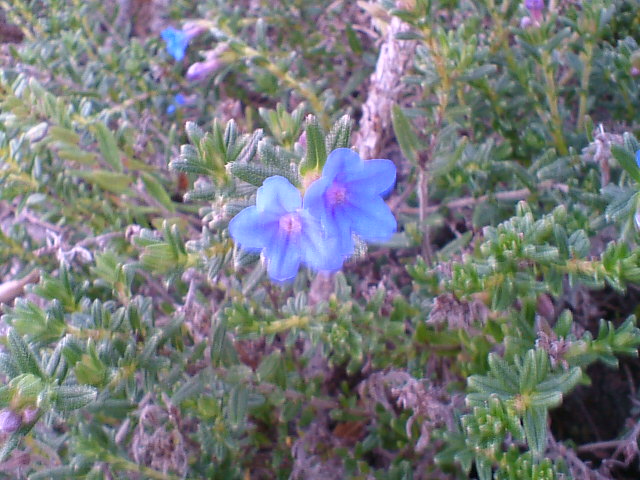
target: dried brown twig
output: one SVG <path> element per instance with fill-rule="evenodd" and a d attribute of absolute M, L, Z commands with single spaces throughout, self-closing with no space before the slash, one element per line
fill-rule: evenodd
<path fill-rule="evenodd" d="M 464 197 L 439 205 L 427 206 L 425 209 L 426 213 L 433 213 L 442 208 L 457 209 L 469 207 L 486 202 L 492 199 L 501 200 L 520 200 L 525 199 L 534 193 L 527 188 L 515 190 L 500 192 L 490 195 L 483 195 L 479 197 Z M 564 184 L 553 183 L 552 181 L 544 181 L 537 186 L 538 190 L 546 190 L 555 189 L 564 193 L 568 193 L 568 186 Z M 398 210 L 402 213 L 419 214 L 419 208 L 415 207 L 403 207 Z"/>
<path fill-rule="evenodd" d="M 390 21 L 380 51 L 375 70 L 371 78 L 371 82 L 367 99 L 363 106 L 363 112 L 355 142 L 356 148 L 362 158 L 374 158 L 379 154 L 385 139 L 391 131 L 391 108 L 398 102 L 402 88 L 401 80 L 413 63 L 416 46 L 416 42 L 411 40 L 400 40 L 396 38 L 398 34 L 409 31 L 411 27 L 397 17 L 393 17 Z M 403 7 L 405 2 L 397 0 L 398 7 Z"/>
<path fill-rule="evenodd" d="M 25 286 L 29 284 L 38 282 L 40 277 L 39 271 L 35 270 L 19 280 L 11 280 L 0 284 L 0 304 L 9 303 L 24 293 Z"/>

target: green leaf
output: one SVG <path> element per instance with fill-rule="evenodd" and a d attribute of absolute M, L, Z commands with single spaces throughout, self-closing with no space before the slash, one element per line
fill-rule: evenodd
<path fill-rule="evenodd" d="M 170 197 L 167 193 L 165 189 L 160 183 L 154 176 L 150 174 L 145 172 L 141 172 L 141 177 L 147 191 L 151 196 L 168 210 L 172 212 L 176 211 L 174 205 Z"/>
<path fill-rule="evenodd" d="M 180 405 L 183 401 L 197 396 L 204 392 L 206 383 L 202 375 L 196 375 L 188 380 L 178 388 L 171 398 L 171 403 L 174 405 Z"/>
<path fill-rule="evenodd" d="M 413 127 L 398 105 L 394 105 L 392 108 L 392 123 L 395 134 L 404 156 L 415 166 L 418 162 L 418 155 L 422 148 L 418 138 L 413 129 Z"/>
<path fill-rule="evenodd" d="M 256 372 L 260 381 L 269 382 L 274 383 L 283 388 L 284 388 L 286 379 L 281 352 L 275 349 L 271 354 L 265 357 L 260 364 Z"/>
<path fill-rule="evenodd" d="M 95 123 L 93 126 L 94 133 L 98 141 L 99 148 L 106 162 L 118 172 L 122 172 L 123 168 L 121 158 L 122 153 L 119 149 L 115 138 L 112 132 L 108 128 L 107 126 L 102 123 Z"/>
<path fill-rule="evenodd" d="M 530 406 L 548 409 L 556 407 L 562 402 L 563 394 L 557 391 L 551 391 L 542 393 L 536 392 L 531 394 L 529 397 Z"/>
<path fill-rule="evenodd" d="M 579 367 L 575 367 L 567 372 L 565 372 L 551 376 L 536 386 L 536 392 L 541 393 L 558 392 L 565 394 L 574 388 L 578 383 L 582 377 L 582 371 Z"/>
<path fill-rule="evenodd" d="M 495 394 L 503 398 L 510 398 L 513 394 L 503 380 L 485 376 L 473 375 L 467 379 L 468 387 L 485 395 Z"/>
<path fill-rule="evenodd" d="M 36 359 L 33 353 L 29 347 L 13 328 L 8 333 L 8 346 L 16 365 L 21 373 L 28 373 L 43 378 L 44 376 Z"/>
<path fill-rule="evenodd" d="M 75 386 L 61 386 L 56 389 L 54 405 L 59 411 L 66 412 L 82 408 L 95 400 L 97 396 L 97 390 L 92 387 L 81 385 Z"/>
<path fill-rule="evenodd" d="M 14 432 L 8 439 L 6 439 L 0 450 L 0 462 L 4 462 L 9 456 L 13 450 L 17 447 L 22 436 L 19 432 Z"/>
<path fill-rule="evenodd" d="M 307 119 L 306 132 L 306 137 L 307 147 L 306 156 L 300 167 L 300 174 L 303 175 L 308 172 L 313 171 L 320 172 L 325 164 L 327 157 L 324 135 L 318 123 L 316 118 L 310 115 Z"/>
<path fill-rule="evenodd" d="M 80 136 L 75 132 L 69 129 L 54 125 L 49 128 L 48 135 L 49 139 L 55 141 L 61 142 L 61 143 L 74 146 L 80 144 Z"/>
<path fill-rule="evenodd" d="M 529 350 L 526 354 L 521 372 L 520 381 L 520 392 L 525 394 L 532 392 L 538 383 L 547 376 L 548 368 L 548 354 L 542 350 Z"/>
<path fill-rule="evenodd" d="M 288 179 L 291 183 L 295 185 L 299 184 L 299 180 L 293 171 L 287 170 L 280 168 L 273 167 L 256 164 L 246 164 L 238 162 L 231 162 L 226 166 L 229 173 L 241 180 L 257 187 L 261 186 L 266 179 L 275 175 L 280 175 Z"/>
<path fill-rule="evenodd" d="M 214 366 L 220 366 L 223 356 L 223 352 L 225 345 L 227 342 L 227 325 L 226 318 L 220 315 L 213 323 L 211 330 L 211 344 L 210 355 L 211 361 Z"/>
<path fill-rule="evenodd" d="M 344 115 L 339 120 L 332 128 L 326 139 L 326 151 L 331 152 L 338 148 L 350 148 L 350 143 L 352 123 L 351 119 L 348 115 Z"/>
<path fill-rule="evenodd" d="M 631 152 L 624 148 L 614 144 L 611 147 L 611 151 L 614 157 L 635 182 L 640 183 L 640 169 L 636 162 L 635 156 Z"/>
<path fill-rule="evenodd" d="M 516 372 L 514 367 L 509 365 L 498 355 L 492 352 L 488 357 L 489 366 L 493 375 L 501 380 L 503 383 L 511 392 L 516 393 L 518 390 L 518 381 Z"/>
<path fill-rule="evenodd" d="M 201 141 L 205 135 L 204 131 L 194 122 L 188 121 L 185 125 L 185 130 L 189 139 L 190 143 L 193 145 L 199 145 Z"/>
<path fill-rule="evenodd" d="M 238 429 L 244 427 L 246 417 L 248 409 L 248 390 L 242 385 L 235 385 L 231 391 L 229 397 L 229 403 L 227 412 L 228 414 L 228 420 L 233 427 Z"/>
<path fill-rule="evenodd" d="M 91 165 L 95 163 L 97 156 L 95 153 L 89 152 L 84 151 L 77 147 L 73 146 L 67 146 L 57 150 L 57 155 L 62 159 L 77 162 L 82 164 Z"/>
<path fill-rule="evenodd" d="M 490 461 L 484 458 L 480 457 L 476 457 L 476 468 L 479 480 L 492 480 L 492 466 Z"/>
<path fill-rule="evenodd" d="M 634 135 L 628 132 L 625 132 L 623 136 L 623 140 L 625 148 L 630 152 L 634 152 L 634 153 L 640 150 L 640 142 L 636 139 Z"/>
<path fill-rule="evenodd" d="M 534 455 L 539 456 L 543 454 L 546 448 L 547 438 L 547 409 L 544 407 L 531 407 L 526 410 L 523 419 L 523 425 L 527 442 Z"/>
<path fill-rule="evenodd" d="M 480 66 L 466 72 L 459 77 L 459 81 L 466 82 L 487 78 L 496 73 L 497 69 L 496 65 L 492 64 L 485 64 Z"/>
<path fill-rule="evenodd" d="M 127 193 L 132 182 L 132 178 L 128 175 L 122 173 L 118 173 L 105 170 L 93 170 L 89 171 L 81 170 L 69 170 L 68 173 L 75 176 L 80 177 L 91 183 L 96 185 L 104 190 L 117 194 Z"/>

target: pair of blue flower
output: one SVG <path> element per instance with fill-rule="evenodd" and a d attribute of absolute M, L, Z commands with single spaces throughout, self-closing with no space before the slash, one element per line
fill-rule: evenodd
<path fill-rule="evenodd" d="M 333 150 L 328 157 L 320 178 L 312 183 L 306 191 L 303 200 L 300 191 L 282 176 L 274 176 L 266 179 L 257 192 L 256 205 L 246 208 L 230 221 L 229 230 L 234 241 L 246 250 L 261 252 L 267 263 L 267 272 L 274 281 L 283 282 L 295 278 L 301 262 L 316 270 L 336 271 L 340 268 L 344 260 L 354 252 L 354 233 L 367 242 L 386 242 L 396 230 L 397 224 L 391 211 L 382 198 L 395 185 L 396 167 L 390 160 L 380 159 L 364 161 L 352 150 L 345 148 Z"/>

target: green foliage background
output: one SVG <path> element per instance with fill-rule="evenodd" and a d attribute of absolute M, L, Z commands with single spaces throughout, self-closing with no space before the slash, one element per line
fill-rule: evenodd
<path fill-rule="evenodd" d="M 601 361 L 614 373 L 621 356 L 637 356 L 640 334 L 636 324 L 640 262 L 635 214 L 640 206 L 637 128 L 640 12 L 637 0 L 549 1 L 540 20 L 526 27 L 520 20 L 530 14 L 519 1 L 306 2 L 293 0 L 238 2 L 217 1 L 154 3 L 148 33 L 138 31 L 144 10 L 124 21 L 116 3 L 73 0 L 0 0 L 6 20 L 22 29 L 24 41 L 0 48 L 0 280 L 17 280 L 36 270 L 41 278 L 3 310 L 0 405 L 24 416 L 19 430 L 3 434 L 0 477 L 37 479 L 180 478 L 529 479 L 634 478 L 638 473 L 638 411 L 611 412 L 626 419 L 610 445 L 589 444 L 579 435 L 556 439 L 561 421 L 549 414 L 577 389 L 589 388 L 591 365 Z M 337 274 L 325 279 L 303 269 L 291 286 L 271 285 L 258 258 L 235 249 L 225 227 L 232 216 L 251 202 L 264 179 L 277 173 L 302 186 L 305 174 L 334 148 L 351 146 L 382 39 L 394 17 L 411 26 L 401 39 L 416 42 L 415 64 L 398 87 L 402 94 L 392 113 L 394 135 L 383 152 L 398 165 L 398 183 L 390 201 L 400 229 L 388 245 L 366 247 Z M 197 19 L 206 31 L 192 42 L 183 65 L 168 57 L 156 28 Z M 184 80 L 186 67 L 220 44 L 222 67 L 201 83 Z M 178 92 L 188 97 L 185 107 L 166 113 Z M 637 382 L 639 363 L 632 363 L 631 382 Z M 621 308 L 608 308 L 611 299 L 625 299 Z"/>

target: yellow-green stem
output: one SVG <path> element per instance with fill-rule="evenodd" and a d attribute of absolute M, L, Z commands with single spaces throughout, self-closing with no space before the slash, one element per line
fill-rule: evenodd
<path fill-rule="evenodd" d="M 265 326 L 263 330 L 265 334 L 273 334 L 278 333 L 294 328 L 302 328 L 308 326 L 309 322 L 309 317 L 305 316 L 299 316 L 295 315 L 295 316 L 280 320 L 277 320 Z"/>
<path fill-rule="evenodd" d="M 140 473 L 151 479 L 158 480 L 178 480 L 182 477 L 170 474 L 166 474 L 142 465 L 139 465 L 130 461 L 112 454 L 105 452 L 103 459 L 112 466 L 132 472 Z"/>
<path fill-rule="evenodd" d="M 589 85 L 592 66 L 592 59 L 594 46 L 592 42 L 590 42 L 585 45 L 585 51 L 580 56 L 583 67 L 581 81 L 581 85 L 577 123 L 577 128 L 578 132 L 582 131 L 584 127 L 585 118 L 587 114 L 587 105 Z"/>
<path fill-rule="evenodd" d="M 568 155 L 568 150 L 563 133 L 563 128 L 562 119 L 559 110 L 558 103 L 558 95 L 549 53 L 543 50 L 541 54 L 541 58 L 543 73 L 545 81 L 545 91 L 551 114 L 551 133 L 554 139 L 556 148 L 561 155 Z"/>

